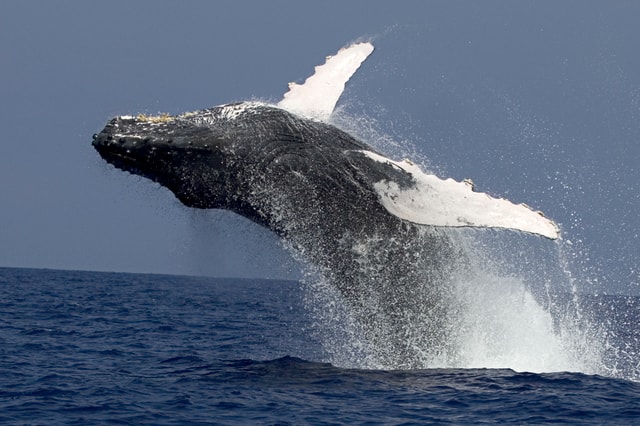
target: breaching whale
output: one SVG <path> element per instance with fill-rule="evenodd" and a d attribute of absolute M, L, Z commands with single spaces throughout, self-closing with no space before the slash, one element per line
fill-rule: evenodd
<path fill-rule="evenodd" d="M 442 345 L 447 313 L 446 292 L 448 279 L 464 261 L 465 255 L 444 230 L 453 227 L 506 228 L 536 234 L 552 239 L 558 238 L 558 229 L 552 221 L 522 204 L 518 205 L 474 191 L 470 181 L 444 180 L 425 172 L 408 160 L 394 161 L 330 123 L 331 115 L 347 81 L 374 49 L 367 42 L 353 44 L 327 59 L 303 85 L 290 84 L 289 91 L 277 105 L 258 102 L 241 102 L 175 115 L 114 117 L 93 139 L 93 145 L 103 159 L 122 170 L 145 177 L 169 189 L 186 206 L 203 209 L 227 209 L 267 227 L 281 236 L 290 248 L 313 265 L 325 280 L 334 285 L 352 306 L 358 319 L 368 326 L 365 333 L 371 342 L 394 341 L 379 353 L 382 364 L 392 367 L 411 366 L 414 349 Z M 401 338 L 402 324 L 418 319 L 429 326 L 409 343 Z"/>

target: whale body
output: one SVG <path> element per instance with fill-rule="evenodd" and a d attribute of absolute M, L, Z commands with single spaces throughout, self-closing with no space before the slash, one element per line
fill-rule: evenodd
<path fill-rule="evenodd" d="M 328 122 L 346 82 L 374 48 L 368 43 L 360 43 L 341 50 L 302 85 L 290 85 L 290 91 L 278 105 L 255 102 L 234 103 L 173 116 L 121 116 L 111 119 L 102 131 L 94 136 L 93 145 L 103 159 L 120 169 L 149 179 L 167 188 L 186 206 L 203 209 L 225 209 L 239 214 L 276 232 L 296 254 L 311 264 L 321 276 L 338 290 L 353 308 L 356 316 L 364 325 L 368 339 L 381 347 L 379 357 L 383 365 L 393 367 L 412 366 L 417 352 L 427 347 L 441 350 L 446 340 L 448 315 L 447 290 L 451 277 L 464 268 L 466 254 L 455 243 L 445 230 L 450 227 L 486 227 L 509 228 L 553 238 L 558 238 L 558 230 L 553 222 L 524 205 L 518 205 L 474 191 L 471 183 L 440 179 L 426 173 L 410 161 L 393 161 L 353 136 Z M 417 331 L 411 342 L 401 337 L 405 331 L 403 324 L 419 319 L 428 329 Z"/>

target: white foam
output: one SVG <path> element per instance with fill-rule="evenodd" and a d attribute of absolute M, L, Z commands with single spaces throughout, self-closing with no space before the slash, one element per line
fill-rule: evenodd
<path fill-rule="evenodd" d="M 462 368 L 509 368 L 519 371 L 541 372 L 585 370 L 585 366 L 578 363 L 559 333 L 554 330 L 553 317 L 534 298 L 532 294 L 524 288 L 523 282 L 514 277 L 500 277 L 487 273 L 479 274 L 471 280 L 457 283 L 458 300 L 464 307 L 461 311 L 460 325 L 457 331 L 458 358 L 455 367 Z"/>
<path fill-rule="evenodd" d="M 219 118 L 222 118 L 224 120 L 233 120 L 239 117 L 248 112 L 253 110 L 257 107 L 263 106 L 267 104 L 257 102 L 243 102 L 241 103 L 222 105 L 219 111 Z"/>
<path fill-rule="evenodd" d="M 434 175 L 426 174 L 416 165 L 408 161 L 396 162 L 380 155 L 369 151 L 361 151 L 366 155 L 376 161 L 390 164 L 411 174 L 416 182 L 415 188 L 401 189 L 394 181 L 379 181 L 374 186 L 383 205 L 391 214 L 414 223 L 447 227 L 480 227 L 513 229 L 540 235 L 553 239 L 559 238 L 559 230 L 556 224 L 541 213 L 534 211 L 524 204 L 514 204 L 505 199 L 496 199 L 484 193 L 473 191 L 473 185 L 470 181 L 458 182 L 452 179 L 443 180 Z"/>
<path fill-rule="evenodd" d="M 327 57 L 325 64 L 315 67 L 315 73 L 311 76 L 301 85 L 294 83 L 289 83 L 289 90 L 277 105 L 282 108 L 299 115 L 321 121 L 327 121 L 331 115 L 339 98 L 344 90 L 346 83 L 359 67 L 364 60 L 373 52 L 374 48 L 370 42 L 353 44 L 340 50 L 336 55 Z"/>

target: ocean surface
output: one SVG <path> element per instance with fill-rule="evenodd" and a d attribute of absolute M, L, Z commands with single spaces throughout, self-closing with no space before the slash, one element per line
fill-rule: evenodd
<path fill-rule="evenodd" d="M 640 424 L 640 393 L 638 352 L 640 301 L 635 297 L 592 296 L 584 300 L 583 310 L 602 323 L 607 332 L 607 367 L 599 374 L 560 371 L 535 373 L 504 368 L 453 368 L 402 370 L 374 369 L 356 359 L 339 363 L 340 343 L 334 332 L 332 340 L 323 338 L 321 327 L 309 304 L 309 287 L 293 281 L 257 280 L 0 268 L 0 424 L 155 424 L 189 425 L 200 424 L 492 424 L 497 423 Z"/>

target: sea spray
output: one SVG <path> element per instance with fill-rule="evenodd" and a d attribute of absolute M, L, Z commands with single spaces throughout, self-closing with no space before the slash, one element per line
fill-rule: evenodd
<path fill-rule="evenodd" d="M 484 229 L 443 229 L 441 231 L 455 247 L 437 269 L 429 261 L 442 255 L 430 246 L 431 233 L 404 235 L 405 253 L 401 256 L 387 256 L 385 243 L 360 240 L 351 242 L 360 275 L 352 278 L 355 291 L 365 292 L 360 304 L 352 305 L 334 290 L 336 276 L 329 271 L 317 271 L 307 277 L 309 310 L 316 319 L 318 333 L 324 338 L 331 362 L 337 365 L 376 368 L 490 367 L 532 371 L 600 371 L 601 343 L 591 326 L 584 329 L 575 287 L 567 268 L 558 258 L 558 244 L 544 238 L 511 231 Z M 412 144 L 396 142 L 379 130 L 377 120 L 363 116 L 352 116 L 342 108 L 333 117 L 334 124 L 368 141 L 376 148 L 400 158 L 408 156 L 419 159 Z M 386 286 L 397 288 L 403 286 L 412 289 L 390 293 L 398 300 L 385 300 L 389 295 L 379 292 Z M 387 310 L 405 310 L 390 322 Z M 340 283 L 343 288 L 350 283 Z"/>
<path fill-rule="evenodd" d="M 579 314 L 578 301 L 572 293 L 566 293 L 567 282 L 558 282 L 558 264 L 551 261 L 556 250 L 553 242 L 526 247 L 511 251 L 512 256 L 506 256 L 504 248 L 520 239 L 528 242 L 529 236 L 521 234 L 504 236 L 502 232 L 482 230 L 450 230 L 451 238 L 476 260 L 470 264 L 458 265 L 449 280 L 441 280 L 439 290 L 428 289 L 420 282 L 415 283 L 415 300 L 425 300 L 439 294 L 437 312 L 446 316 L 436 320 L 429 312 L 433 305 L 417 310 L 412 307 L 413 300 L 406 300 L 405 323 L 400 327 L 388 323 L 382 310 L 383 303 L 373 293 L 368 299 L 371 304 L 357 307 L 349 305 L 327 280 L 314 273 L 307 276 L 307 305 L 316 322 L 316 333 L 325 346 L 329 362 L 342 367 L 397 369 L 410 368 L 510 368 L 514 370 L 535 372 L 576 371 L 587 373 L 604 373 L 602 359 L 604 348 L 601 332 Z M 401 351 L 407 358 L 389 355 L 394 350 Z M 378 255 L 369 252 L 373 264 Z M 395 265 L 381 265 L 392 271 Z M 417 294 L 428 291 L 428 296 Z M 387 333 L 391 326 L 394 334 Z M 546 245 L 547 251 L 541 250 Z"/>

